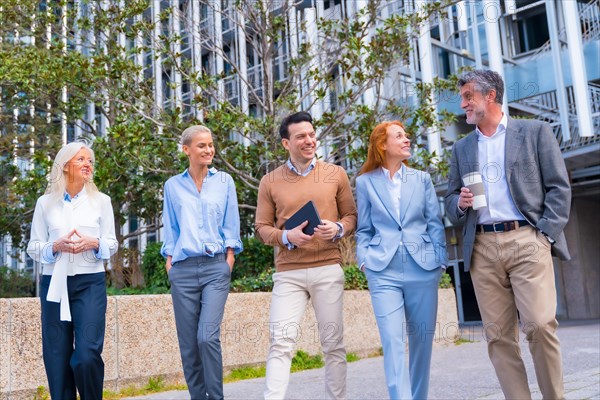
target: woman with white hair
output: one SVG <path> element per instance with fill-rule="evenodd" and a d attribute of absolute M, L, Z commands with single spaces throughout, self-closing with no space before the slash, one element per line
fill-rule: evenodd
<path fill-rule="evenodd" d="M 27 253 L 43 266 L 40 286 L 43 358 L 51 397 L 55 399 L 76 400 L 78 390 L 81 400 L 101 399 L 104 376 L 104 364 L 101 356 L 105 333 L 106 295 L 104 262 L 117 251 L 113 211 L 109 197 L 99 191 L 93 182 L 94 152 L 82 142 L 73 142 L 62 147 L 56 156 L 48 177 L 48 184 L 45 194 L 38 199 L 33 218 Z"/>
<path fill-rule="evenodd" d="M 201 124 L 187 128 L 181 135 L 182 150 L 188 158 L 189 166 L 184 172 L 170 178 L 164 185 L 164 206 L 163 210 L 164 242 L 161 252 L 166 259 L 166 268 L 170 283 L 178 338 L 184 373 L 191 399 L 223 399 L 223 378 L 220 330 L 227 298 L 235 254 L 243 251 L 240 236 L 240 222 L 237 197 L 233 180 L 230 175 L 211 166 L 215 152 L 211 131 Z"/>

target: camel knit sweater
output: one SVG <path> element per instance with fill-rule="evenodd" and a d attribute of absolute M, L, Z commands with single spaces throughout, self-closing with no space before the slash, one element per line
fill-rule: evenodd
<path fill-rule="evenodd" d="M 255 225 L 257 237 L 266 244 L 278 247 L 276 262 L 276 272 L 341 263 L 341 255 L 337 241 L 314 239 L 305 246 L 289 250 L 282 240 L 285 221 L 311 199 L 314 203 L 321 218 L 334 222 L 340 222 L 344 228 L 344 236 L 351 235 L 356 226 L 357 216 L 356 206 L 346 172 L 339 166 L 321 161 L 317 161 L 314 169 L 306 176 L 301 176 L 289 169 L 288 165 L 282 165 L 262 178 L 259 188 Z"/>

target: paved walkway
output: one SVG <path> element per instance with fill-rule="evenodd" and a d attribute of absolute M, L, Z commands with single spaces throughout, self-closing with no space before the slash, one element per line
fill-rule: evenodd
<path fill-rule="evenodd" d="M 469 342 L 458 345 L 439 346 L 434 348 L 431 373 L 430 398 L 447 400 L 456 399 L 504 399 L 493 369 L 487 357 L 486 343 L 481 334 L 481 326 L 464 328 L 461 336 Z M 600 321 L 563 322 L 558 331 L 562 346 L 566 395 L 567 400 L 592 399 L 600 400 Z M 378 357 L 358 361 L 348 364 L 347 390 L 348 399 L 360 399 L 371 400 L 388 398 L 383 369 L 383 358 Z M 291 375 L 290 383 L 287 394 L 289 399 L 325 399 L 324 380 L 324 371 L 320 369 L 299 372 Z M 261 399 L 264 386 L 264 378 L 225 384 L 225 399 Z M 537 386 L 531 358 L 527 347 L 527 343 L 524 339 L 521 345 L 534 400 L 542 398 Z M 184 391 L 160 393 L 134 399 L 173 400 L 189 400 L 189 394 Z"/>

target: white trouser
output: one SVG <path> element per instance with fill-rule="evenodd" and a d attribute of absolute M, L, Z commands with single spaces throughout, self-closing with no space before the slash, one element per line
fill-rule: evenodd
<path fill-rule="evenodd" d="M 329 397 L 333 399 L 344 399 L 346 395 L 346 353 L 343 342 L 343 305 L 344 273 L 339 264 L 280 272 L 273 274 L 274 285 L 270 310 L 271 343 L 266 366 L 266 389 L 264 393 L 265 399 L 284 399 L 289 381 L 291 362 L 295 345 L 301 333 L 299 328 L 308 300 L 311 300 L 317 320 L 320 340 L 325 358 L 326 390 Z"/>

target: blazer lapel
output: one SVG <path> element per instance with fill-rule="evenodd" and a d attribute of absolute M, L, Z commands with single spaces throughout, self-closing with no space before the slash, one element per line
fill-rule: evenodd
<path fill-rule="evenodd" d="M 407 172 L 407 168 L 403 163 L 402 167 L 402 178 L 400 204 L 400 223 L 404 220 L 409 204 L 415 189 L 415 182 L 416 174 Z"/>
<path fill-rule="evenodd" d="M 513 166 L 517 160 L 519 153 L 519 149 L 524 139 L 524 134 L 518 121 L 509 117 L 507 122 L 505 142 L 505 172 L 507 181 L 510 181 L 510 175 L 512 174 Z"/>
<path fill-rule="evenodd" d="M 465 145 L 463 146 L 464 152 L 464 159 L 465 161 L 462 166 L 466 167 L 466 170 L 461 169 L 461 173 L 464 175 L 472 172 L 479 171 L 478 160 L 478 139 L 477 134 L 478 133 L 474 132 L 465 138 Z"/>
<path fill-rule="evenodd" d="M 384 205 L 386 210 L 393 219 L 400 225 L 399 216 L 395 215 L 391 212 L 391 196 L 383 175 L 380 169 L 369 175 L 369 178 L 376 194 Z"/>

